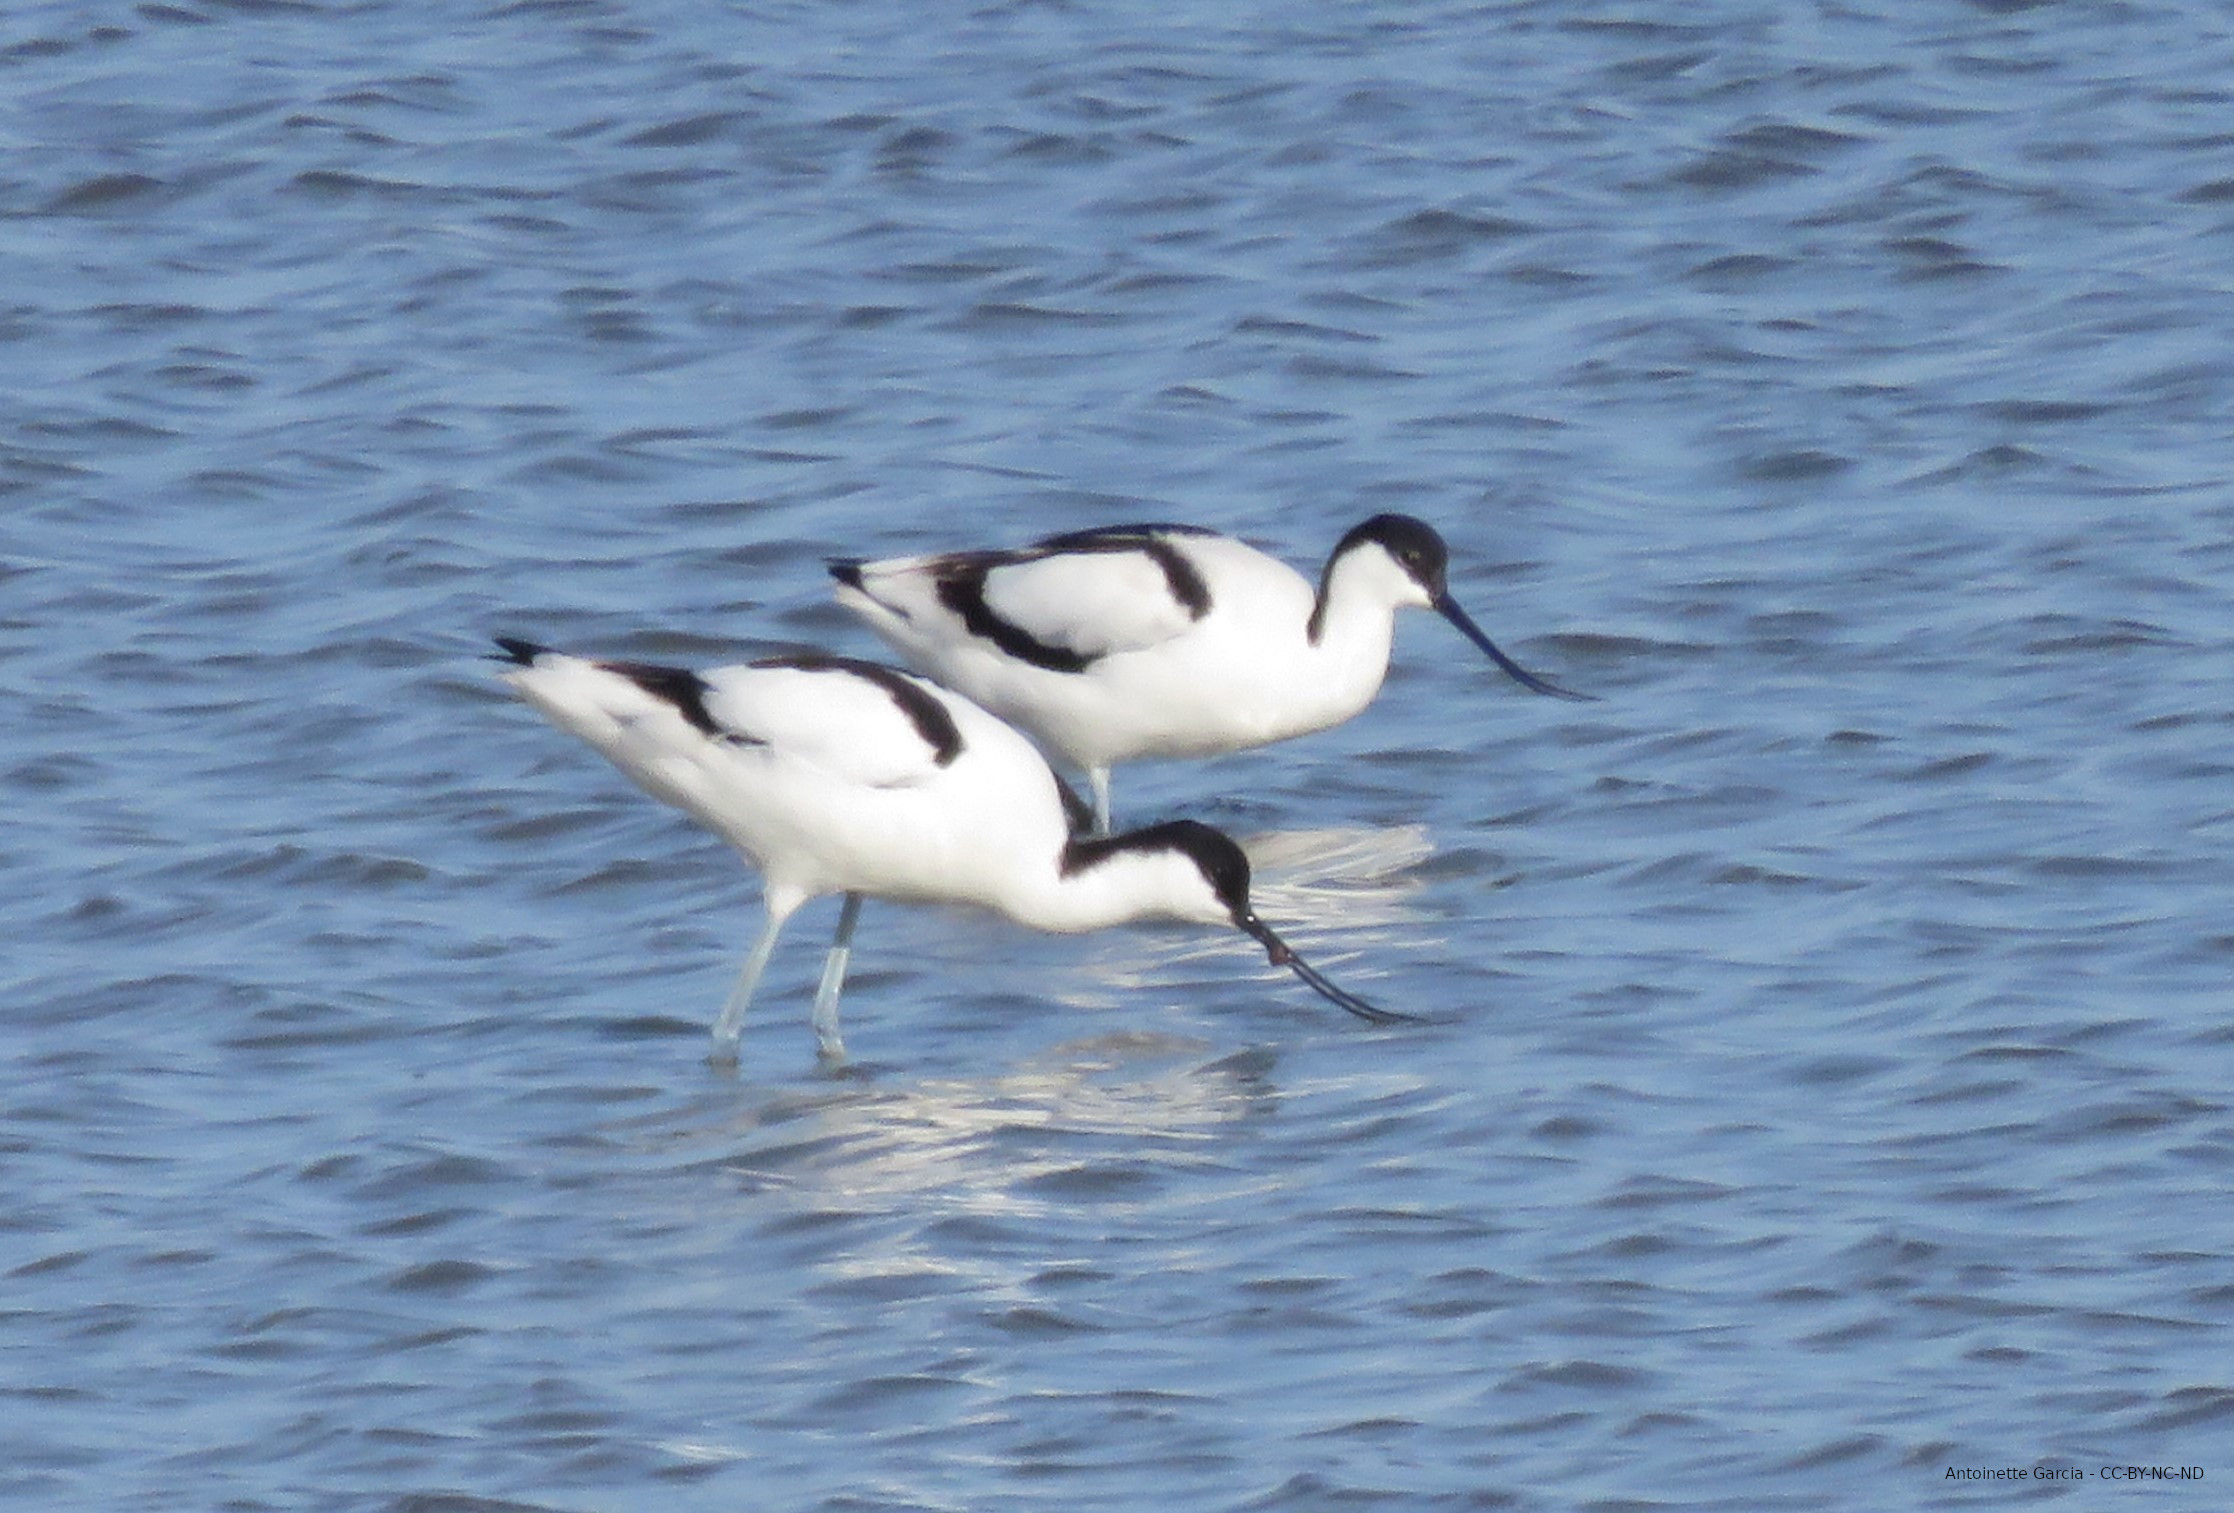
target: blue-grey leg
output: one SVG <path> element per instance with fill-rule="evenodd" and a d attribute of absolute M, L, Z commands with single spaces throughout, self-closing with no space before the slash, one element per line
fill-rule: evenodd
<path fill-rule="evenodd" d="M 1101 837 L 1112 835 L 1111 814 L 1111 769 L 1106 766 L 1088 767 L 1087 773 L 1092 793 L 1094 811 L 1095 835 Z"/>
<path fill-rule="evenodd" d="M 837 931 L 827 956 L 814 1004 L 812 1021 L 822 1056 L 832 1060 L 843 1059 L 845 1052 L 839 1029 L 838 1003 L 850 957 L 850 945 L 862 904 L 862 894 L 849 892 L 844 895 Z"/>
<path fill-rule="evenodd" d="M 771 907 L 762 933 L 746 959 L 739 976 L 713 1028 L 711 1058 L 716 1064 L 731 1064 L 737 1061 L 743 1019 L 758 982 L 768 964 L 789 911 Z"/>

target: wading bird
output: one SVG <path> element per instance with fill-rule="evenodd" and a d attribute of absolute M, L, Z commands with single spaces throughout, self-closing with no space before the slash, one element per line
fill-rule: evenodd
<path fill-rule="evenodd" d="M 1538 693 L 1573 699 L 1590 698 L 1524 670 L 1492 642 L 1448 591 L 1448 547 L 1436 530 L 1409 516 L 1383 513 L 1352 528 L 1330 553 L 1316 588 L 1292 568 L 1228 536 L 1186 524 L 1110 526 L 1053 536 L 1027 547 L 829 564 L 838 602 L 865 620 L 907 663 L 1022 728 L 1088 774 L 1097 833 L 1110 832 L 1110 768 L 1137 758 L 1212 755 L 1277 741 L 1342 723 L 1370 704 L 1385 677 L 1399 608 L 1433 608 L 1512 677 Z"/>
<path fill-rule="evenodd" d="M 1151 917 L 1236 926 L 1326 999 L 1370 1023 L 1402 1020 L 1333 984 L 1293 952 L 1250 908 L 1250 866 L 1237 843 L 1208 825 L 1181 819 L 1105 839 L 1078 835 L 1083 810 L 1027 739 L 972 703 L 926 680 L 874 663 L 820 655 L 783 656 L 705 671 L 565 655 L 524 640 L 498 637 L 507 682 L 553 723 L 584 740 L 653 796 L 683 809 L 741 851 L 763 875 L 766 922 L 713 1029 L 713 1059 L 734 1061 L 745 1012 L 786 920 L 806 901 L 826 893 L 845 897 L 814 1005 L 812 1022 L 825 1057 L 842 1057 L 838 1002 L 862 898 L 974 904 L 1036 929 L 1072 933 Z"/>

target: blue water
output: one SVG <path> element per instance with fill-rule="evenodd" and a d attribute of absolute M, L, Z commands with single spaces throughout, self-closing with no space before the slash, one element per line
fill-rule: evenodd
<path fill-rule="evenodd" d="M 2220 1510 L 2234 1472 L 2234 1021 L 2229 1020 L 2234 650 L 2234 16 L 2201 4 L 996 6 L 63 2 L 0 16 L 0 1217 L 0 1501 L 27 1508 L 640 1509 L 2099 1507 Z M 497 631 L 604 653 L 711 661 L 793 644 L 875 649 L 825 597 L 821 558 L 995 542 L 1115 519 L 1191 518 L 1311 566 L 1348 524 L 1384 508 L 1428 517 L 1452 540 L 1457 597 L 1522 661 L 1603 701 L 1534 699 L 1417 616 L 1380 703 L 1346 728 L 1265 752 L 1120 772 L 1122 814 L 1195 813 L 1251 838 L 1269 919 L 1347 985 L 1442 1024 L 1368 1030 L 1213 932 L 1147 928 L 1056 940 L 967 914 L 870 906 L 845 1007 L 851 1067 L 818 1068 L 804 1017 L 831 905 L 794 925 L 727 1077 L 705 1064 L 705 1032 L 754 929 L 755 888 L 735 858 L 507 697 L 478 658 Z M 2079 1483 L 1982 1485 L 1947 1470 L 2077 1469 Z M 2104 1481 L 2124 1465 L 2196 1468 L 2203 1480 Z"/>

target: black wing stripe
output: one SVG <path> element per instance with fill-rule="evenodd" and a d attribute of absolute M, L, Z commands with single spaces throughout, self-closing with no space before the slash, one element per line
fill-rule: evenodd
<path fill-rule="evenodd" d="M 1218 533 L 1205 527 L 1176 523 L 1150 523 L 1096 528 L 1047 537 L 1030 550 L 1029 556 L 1044 556 L 1062 552 L 1118 552 L 1136 550 L 1144 552 L 1162 570 L 1173 597 L 1196 621 L 1206 616 L 1212 604 L 1208 585 L 1190 560 L 1163 537 L 1170 536 L 1212 537 Z M 1018 553 L 1018 560 L 1029 560 L 1026 553 Z"/>
<path fill-rule="evenodd" d="M 1144 548 L 1163 571 L 1175 600 L 1187 609 L 1191 619 L 1200 620 L 1210 611 L 1212 601 L 1207 583 L 1192 563 L 1176 548 L 1162 539 L 1151 539 Z"/>
<path fill-rule="evenodd" d="M 759 659 L 750 665 L 757 668 L 786 668 L 810 672 L 843 672 L 866 680 L 887 694 L 914 726 L 918 734 L 931 749 L 937 766 L 950 766 L 964 750 L 963 737 L 950 711 L 939 699 L 896 670 L 879 664 L 835 655 L 807 652 Z"/>
<path fill-rule="evenodd" d="M 1148 522 L 1123 525 L 1096 527 L 1049 536 L 1036 543 L 1036 548 L 1062 550 L 1093 550 L 1136 545 L 1143 541 L 1166 535 L 1206 537 L 1219 534 L 1210 528 L 1186 523 Z"/>
<path fill-rule="evenodd" d="M 711 687 L 694 671 L 669 666 L 625 661 L 607 661 L 597 665 L 628 679 L 649 694 L 674 706 L 693 727 L 710 736 L 721 737 L 731 734 L 711 716 L 705 701 Z"/>
<path fill-rule="evenodd" d="M 940 602 L 960 618 L 969 634 L 991 642 L 1005 654 L 1032 665 L 1057 672 L 1074 673 L 1085 670 L 1096 659 L 1067 648 L 1050 645 L 997 614 L 985 600 L 986 577 L 994 567 L 1037 558 L 1021 554 L 973 554 L 948 558 L 941 562 L 934 582 Z"/>
<path fill-rule="evenodd" d="M 960 618 L 969 633 L 991 642 L 1003 652 L 1029 664 L 1057 672 L 1081 672 L 1100 657 L 1046 642 L 995 612 L 985 598 L 989 574 L 1001 567 L 1020 565 L 1067 553 L 1104 554 L 1140 552 L 1158 567 L 1174 600 L 1194 620 L 1201 620 L 1213 606 L 1208 583 L 1186 555 L 1164 538 L 1166 534 L 1206 536 L 1216 534 L 1204 528 L 1171 523 L 1097 528 L 1048 537 L 1029 548 L 1006 552 L 955 553 L 939 560 L 934 583 L 941 603 Z"/>

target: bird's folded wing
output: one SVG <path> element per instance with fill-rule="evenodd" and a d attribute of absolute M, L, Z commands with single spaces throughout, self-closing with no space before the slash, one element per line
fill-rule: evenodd
<path fill-rule="evenodd" d="M 742 747 L 765 747 L 770 753 L 810 765 L 838 780 L 876 787 L 907 786 L 933 777 L 961 755 L 962 737 L 947 704 L 920 680 L 880 665 L 830 657 L 775 658 L 747 666 L 717 669 L 705 674 L 705 709 L 727 739 Z"/>
<path fill-rule="evenodd" d="M 981 592 L 986 609 L 1036 642 L 1090 660 L 1115 653 L 1148 649 L 1185 632 L 1198 616 L 1175 592 L 1171 576 L 1160 556 L 1145 546 L 1126 550 L 1055 551 L 1004 562 L 985 570 Z"/>

